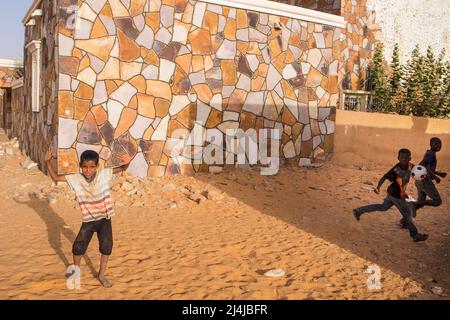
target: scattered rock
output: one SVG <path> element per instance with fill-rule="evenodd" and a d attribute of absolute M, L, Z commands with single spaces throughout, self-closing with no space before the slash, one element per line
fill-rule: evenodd
<path fill-rule="evenodd" d="M 443 296 L 443 289 L 440 287 L 436 286 L 431 289 L 431 290 L 433 294 L 441 296 L 442 294 Z"/>
<path fill-rule="evenodd" d="M 57 202 L 57 198 L 53 197 L 54 196 L 50 196 L 48 197 L 47 198 L 47 202 L 51 205 L 56 204 Z"/>
<path fill-rule="evenodd" d="M 202 194 L 203 196 L 209 200 L 216 201 L 222 200 L 224 198 L 223 194 L 218 191 L 214 190 L 212 190 L 206 189 Z"/>
<path fill-rule="evenodd" d="M 285 271 L 283 269 L 279 268 L 277 269 L 273 269 L 268 271 L 264 273 L 265 276 L 272 277 L 283 277 L 285 275 Z"/>
<path fill-rule="evenodd" d="M 49 186 L 47 186 L 41 189 L 42 190 L 40 191 L 45 194 L 49 194 L 54 191 L 53 187 Z"/>
<path fill-rule="evenodd" d="M 14 150 L 11 148 L 6 148 L 6 154 L 12 156 L 14 155 Z"/>
<path fill-rule="evenodd" d="M 37 166 L 37 163 L 33 162 L 30 158 L 27 158 L 26 160 L 20 163 L 20 164 L 22 167 L 23 168 L 29 170 L 32 168 Z"/>
<path fill-rule="evenodd" d="M 169 207 L 170 209 L 174 209 L 177 208 L 177 203 L 174 201 L 170 203 Z"/>
<path fill-rule="evenodd" d="M 205 199 L 202 195 L 194 193 L 195 194 L 190 194 L 188 198 L 193 201 L 197 203 L 198 204 L 199 204 Z"/>
<path fill-rule="evenodd" d="M 176 190 L 178 187 L 174 184 L 167 184 L 162 187 L 162 192 L 167 193 L 165 192 L 170 192 Z"/>
<path fill-rule="evenodd" d="M 24 183 L 26 184 L 22 184 L 21 187 L 22 189 L 26 188 L 33 185 L 31 184 L 33 183 Z"/>
<path fill-rule="evenodd" d="M 237 180 L 237 176 L 232 172 L 231 171 L 227 177 L 228 180 L 235 181 Z"/>
<path fill-rule="evenodd" d="M 134 189 L 134 186 L 130 183 L 127 181 L 125 181 L 121 186 L 121 190 L 128 192 Z"/>
<path fill-rule="evenodd" d="M 127 191 L 127 196 L 132 196 L 137 194 L 138 190 L 139 189 L 134 189 L 132 190 L 128 192 Z"/>

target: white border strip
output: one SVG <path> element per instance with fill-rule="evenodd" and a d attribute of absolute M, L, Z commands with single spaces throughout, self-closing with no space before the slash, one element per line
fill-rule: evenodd
<path fill-rule="evenodd" d="M 42 0 L 33 0 L 33 2 L 29 8 L 27 12 L 22 21 L 23 24 L 25 25 L 30 19 L 32 14 L 37 8 L 40 4 L 41 4 Z M 56 1 L 58 0 L 54 0 L 52 1 Z"/>
<path fill-rule="evenodd" d="M 304 8 L 266 0 L 198 0 L 200 1 L 208 3 L 255 11 L 271 14 L 288 17 L 300 20 L 333 26 L 341 28 L 346 28 L 346 22 L 344 17 Z"/>
<path fill-rule="evenodd" d="M 19 60 L 1 59 L 0 60 L 0 67 L 15 68 L 19 68 L 23 67 L 23 62 Z"/>

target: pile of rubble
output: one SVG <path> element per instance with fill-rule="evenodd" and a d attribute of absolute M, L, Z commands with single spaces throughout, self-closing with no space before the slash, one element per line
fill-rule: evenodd
<path fill-rule="evenodd" d="M 0 157 L 5 156 L 13 156 L 17 154 L 18 153 L 19 145 L 17 138 L 13 138 L 13 139 L 7 142 L 4 142 L 0 143 Z"/>

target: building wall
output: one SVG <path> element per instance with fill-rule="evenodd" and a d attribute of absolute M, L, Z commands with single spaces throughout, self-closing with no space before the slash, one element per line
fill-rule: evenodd
<path fill-rule="evenodd" d="M 397 153 L 400 148 L 407 148 L 412 151 L 412 163 L 419 163 L 429 146 L 429 140 L 433 137 L 439 137 L 443 143 L 442 150 L 437 154 L 439 171 L 450 171 L 450 120 L 446 120 L 395 115 L 337 110 L 334 155 L 335 160 L 345 165 L 366 165 L 370 163 L 385 165 L 387 171 L 389 167 L 397 162 Z"/>
<path fill-rule="evenodd" d="M 406 1 L 396 0 L 369 0 L 367 1 L 375 13 L 377 23 L 381 29 L 380 39 L 385 46 L 385 56 L 390 61 L 395 43 L 399 43 L 402 64 L 406 62 L 415 46 L 419 44 L 422 51 L 424 53 L 428 45 L 432 46 L 437 56 L 443 48 L 447 48 L 446 58 L 450 59 L 450 25 L 450 1 L 446 0 L 410 0 Z"/>
<path fill-rule="evenodd" d="M 310 158 L 320 150 L 331 151 L 334 128 L 334 111 L 338 98 L 338 78 L 340 55 L 334 48 L 341 48 L 340 29 L 251 11 L 213 5 L 198 1 L 176 0 L 131 1 L 129 7 L 124 6 L 125 1 L 88 1 L 81 1 L 81 28 L 74 30 L 65 25 L 71 16 L 62 14 L 65 9 L 61 8 L 59 31 L 59 136 L 58 167 L 60 173 L 77 172 L 79 154 L 88 148 L 99 151 L 102 164 L 116 166 L 131 161 L 130 171 L 137 175 L 158 175 L 209 170 L 206 166 L 178 166 L 170 154 L 173 149 L 174 131 L 179 128 L 191 130 L 196 122 L 204 128 L 224 131 L 228 128 L 278 128 L 282 130 L 281 155 L 296 163 L 302 158 Z M 282 22 L 286 27 L 279 31 L 271 28 L 275 22 Z M 63 1 L 67 8 L 72 1 Z"/>
<path fill-rule="evenodd" d="M 12 123 L 11 132 L 12 136 L 17 137 L 21 141 L 25 141 L 25 135 L 27 131 L 26 122 L 26 116 L 27 112 L 25 111 L 24 94 L 24 87 L 20 85 L 20 87 L 12 89 L 11 107 L 12 111 Z M 23 145 L 19 143 L 19 146 L 23 152 L 25 150 Z"/>
<path fill-rule="evenodd" d="M 44 156 L 47 149 L 51 144 L 56 146 L 57 130 L 57 115 L 56 110 L 57 88 L 57 75 L 58 61 L 57 48 L 57 38 L 55 34 L 57 21 L 57 10 L 58 1 L 43 0 L 40 8 L 43 9 L 43 17 L 36 19 L 37 25 L 33 27 L 29 26 L 25 28 L 25 45 L 34 40 L 41 40 L 41 69 L 40 112 L 32 112 L 32 72 L 31 53 L 25 48 L 24 55 L 24 96 L 23 107 L 20 107 L 17 103 L 19 115 L 15 115 L 14 119 L 19 122 L 14 124 L 19 136 L 18 136 L 21 147 L 31 159 L 39 163 L 44 169 Z"/>

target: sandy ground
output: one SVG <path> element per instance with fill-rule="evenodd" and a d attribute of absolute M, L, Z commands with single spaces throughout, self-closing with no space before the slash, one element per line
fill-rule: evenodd
<path fill-rule="evenodd" d="M 431 235 L 428 241 L 413 244 L 407 232 L 397 226 L 400 215 L 396 210 L 364 216 L 359 224 L 352 216 L 352 207 L 383 201 L 383 197 L 370 192 L 364 183 L 375 183 L 388 168 L 367 164 L 363 170 L 344 165 L 349 161 L 331 162 L 318 169 L 284 168 L 276 177 L 262 177 L 257 170 L 234 170 L 231 179 L 229 171 L 214 175 L 201 174 L 194 177 L 168 177 L 146 181 L 140 193 L 145 207 L 133 207 L 122 190 L 115 192 L 117 216 L 113 218 L 114 248 L 107 273 L 114 286 L 110 289 L 102 288 L 93 276 L 99 262 L 98 241 L 94 236 L 83 265 L 80 291 L 67 289 L 65 275 L 66 265 L 71 262 L 71 245 L 81 225 L 81 212 L 62 186 L 56 203 L 50 204 L 45 198 L 29 197 L 27 193 L 51 185 L 51 181 L 36 168 L 25 170 L 18 164 L 25 158 L 21 154 L 0 156 L 0 194 L 2 201 L 0 216 L 0 299 L 448 299 L 450 292 L 450 220 L 449 209 L 450 185 L 448 177 L 439 186 L 444 203 L 440 208 L 429 208 L 419 211 L 416 223 L 420 230 Z M 198 204 L 188 199 L 181 190 L 187 185 L 198 190 L 208 188 L 224 192 L 221 200 L 205 200 Z M 372 290 L 367 287 L 368 274 L 366 270 L 371 265 L 378 265 L 381 271 L 381 290 Z M 282 268 L 287 274 L 280 278 L 268 278 L 263 272 L 274 268 Z M 440 295 L 432 292 L 433 287 L 440 287 L 444 292 Z M 0 135 L 0 142 L 5 142 L 5 135 Z M 177 203 L 176 208 L 170 208 L 173 202 Z"/>

